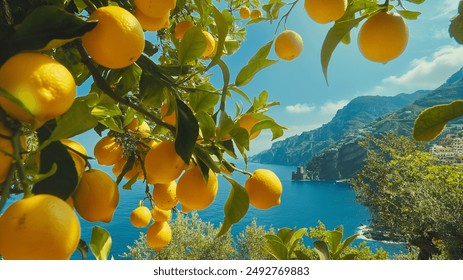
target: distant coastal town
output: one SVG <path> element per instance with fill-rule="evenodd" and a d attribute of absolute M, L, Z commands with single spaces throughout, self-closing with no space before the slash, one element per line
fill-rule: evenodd
<path fill-rule="evenodd" d="M 463 165 L 463 133 L 460 131 L 463 131 L 463 125 L 459 124 L 450 124 L 446 129 L 448 133 L 437 144 L 433 144 L 429 149 L 429 152 L 437 159 L 440 164 L 453 165 Z M 291 179 L 293 181 L 320 181 L 319 175 L 317 171 L 308 171 L 305 166 L 298 166 L 296 170 L 292 172 Z M 358 130 L 358 135 L 355 140 L 363 139 L 365 134 L 363 130 Z M 349 137 L 352 141 L 352 135 L 351 137 Z"/>

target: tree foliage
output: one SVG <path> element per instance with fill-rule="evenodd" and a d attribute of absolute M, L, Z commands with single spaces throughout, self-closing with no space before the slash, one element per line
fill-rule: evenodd
<path fill-rule="evenodd" d="M 419 258 L 428 259 L 437 254 L 442 254 L 450 259 L 461 259 L 463 255 L 462 230 L 461 226 L 463 204 L 462 171 L 460 166 L 438 165 L 436 159 L 421 146 L 415 142 L 403 136 L 398 136 L 392 133 L 387 133 L 382 139 L 376 138 L 370 138 L 363 143 L 368 150 L 368 155 L 365 166 L 361 171 L 352 181 L 352 185 L 358 194 L 359 201 L 370 209 L 373 221 L 376 226 L 393 234 L 406 241 L 409 246 L 416 246 L 420 250 Z"/>

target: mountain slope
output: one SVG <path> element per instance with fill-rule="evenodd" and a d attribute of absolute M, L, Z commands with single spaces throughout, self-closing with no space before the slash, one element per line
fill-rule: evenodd
<path fill-rule="evenodd" d="M 324 151 L 309 159 L 307 166 L 307 170 L 316 174 L 320 179 L 333 180 L 348 178 L 352 177 L 361 167 L 366 154 L 364 150 L 356 142 L 362 139 L 364 134 L 369 133 L 376 135 L 389 131 L 395 131 L 401 135 L 411 135 L 414 123 L 417 117 L 425 108 L 439 104 L 447 104 L 459 99 L 463 99 L 463 68 L 454 74 L 441 86 L 411 104 L 379 118 L 370 124 L 359 130 L 350 132 L 334 143 Z M 443 137 L 445 134 L 453 132 L 450 127 L 438 138 Z M 450 123 L 463 123 L 461 118 Z"/>
<path fill-rule="evenodd" d="M 412 94 L 401 94 L 392 97 L 378 96 L 366 96 L 358 97 L 349 102 L 345 107 L 339 110 L 330 122 L 319 128 L 273 143 L 271 149 L 262 152 L 250 158 L 250 161 L 264 163 L 287 165 L 295 165 L 304 164 L 315 155 L 334 143 L 347 133 L 363 127 L 379 117 L 403 107 L 413 102 L 428 93 L 428 91 L 418 91 Z"/>

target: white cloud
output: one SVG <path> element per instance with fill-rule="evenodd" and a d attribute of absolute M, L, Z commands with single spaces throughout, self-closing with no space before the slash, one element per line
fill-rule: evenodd
<path fill-rule="evenodd" d="M 449 77 L 463 66 L 463 47 L 459 46 L 452 46 L 448 45 L 440 48 L 433 53 L 432 55 L 413 60 L 410 64 L 410 69 L 401 75 L 394 75 L 383 79 L 380 84 L 359 95 L 395 95 L 401 93 L 410 93 L 419 90 L 426 89 L 431 90 L 436 88 L 446 81 Z"/>
<path fill-rule="evenodd" d="M 457 14 L 458 5 L 459 1 L 455 0 L 445 0 L 440 4 L 439 5 L 439 9 L 438 9 L 435 14 L 437 14 L 431 18 L 432 20 L 435 19 L 446 17 L 447 18 L 453 16 Z"/>
<path fill-rule="evenodd" d="M 306 113 L 313 111 L 316 108 L 313 106 L 311 106 L 307 104 L 300 104 L 300 103 L 293 105 L 289 105 L 285 107 L 287 112 L 295 114 Z"/>
<path fill-rule="evenodd" d="M 339 100 L 341 101 L 331 102 L 329 101 L 320 107 L 320 112 L 325 115 L 334 116 L 337 111 L 342 108 L 349 103 L 349 100 Z"/>
<path fill-rule="evenodd" d="M 400 76 L 391 76 L 383 80 L 382 84 L 386 85 L 391 84 L 413 90 L 420 89 L 434 89 L 444 82 L 448 77 L 463 66 L 463 47 L 445 46 L 435 52 L 431 58 L 427 58 L 427 57 L 414 60 L 411 64 L 412 68 L 407 72 Z"/>

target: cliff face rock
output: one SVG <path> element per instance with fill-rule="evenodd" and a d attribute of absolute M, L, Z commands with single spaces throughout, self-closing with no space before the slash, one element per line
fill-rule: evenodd
<path fill-rule="evenodd" d="M 382 134 L 389 131 L 394 131 L 400 135 L 411 136 L 414 123 L 417 117 L 425 108 L 440 104 L 447 104 L 457 100 L 463 100 L 463 68 L 449 78 L 446 83 L 409 105 L 379 118 L 363 128 L 353 132 L 348 133 L 330 146 L 330 147 L 311 158 L 306 165 L 307 172 L 319 174 L 319 178 L 323 180 L 335 180 L 351 178 L 362 168 L 366 154 L 365 150 L 358 145 L 358 141 L 362 140 L 366 134 L 372 134 L 378 137 Z M 463 124 L 463 118 L 453 120 L 448 127 L 436 141 L 443 137 L 447 134 L 461 132 L 458 128 L 452 129 L 451 124 Z"/>
<path fill-rule="evenodd" d="M 330 122 L 317 129 L 305 132 L 300 135 L 290 137 L 284 140 L 273 143 L 271 149 L 262 152 L 250 158 L 250 161 L 262 163 L 289 165 L 297 165 L 304 164 L 314 156 L 341 139 L 347 133 L 364 127 L 376 119 L 407 105 L 428 93 L 427 91 L 418 91 L 412 94 L 401 94 L 392 97 L 378 96 L 366 96 L 358 97 L 349 102 L 345 107 L 339 110 Z"/>

